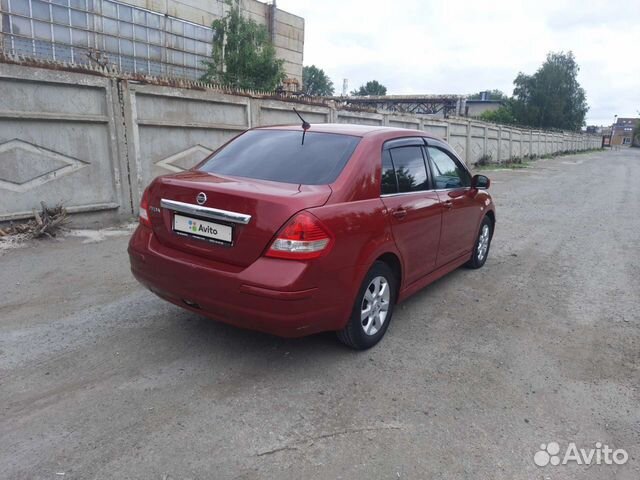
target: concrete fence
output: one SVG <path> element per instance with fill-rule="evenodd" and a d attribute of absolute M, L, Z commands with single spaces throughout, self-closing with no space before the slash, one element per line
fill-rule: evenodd
<path fill-rule="evenodd" d="M 418 129 L 447 140 L 469 165 L 485 155 L 499 162 L 512 158 L 598 148 L 601 138 L 590 135 L 517 129 L 458 118 L 443 120 L 414 116 L 344 110 L 332 103 L 304 102 L 245 92 L 235 94 L 198 83 L 183 84 L 179 88 L 159 80 L 126 78 L 101 69 L 82 69 L 59 65 L 31 66 L 17 63 L 0 63 L 0 222 L 25 218 L 43 201 L 51 205 L 62 201 L 70 212 L 92 212 L 99 221 L 120 219 L 135 214 L 144 187 L 156 176 L 190 168 L 232 137 L 249 127 L 300 122 L 292 110 L 294 106 L 311 122 L 353 123 Z"/>

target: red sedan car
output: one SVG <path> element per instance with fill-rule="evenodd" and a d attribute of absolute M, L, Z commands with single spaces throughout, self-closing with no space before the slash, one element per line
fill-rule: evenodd
<path fill-rule="evenodd" d="M 296 125 L 251 129 L 232 140 L 191 170 L 156 178 L 145 191 L 140 205 L 140 224 L 129 242 L 131 269 L 136 278 L 157 295 L 184 308 L 233 325 L 290 337 L 335 330 L 340 340 L 353 348 L 364 349 L 375 345 L 387 331 L 396 304 L 462 264 L 477 269 L 485 263 L 495 225 L 495 207 L 488 192 L 489 179 L 481 175 L 472 176 L 453 150 L 444 142 L 419 131 L 359 125 L 305 124 L 305 130 Z"/>

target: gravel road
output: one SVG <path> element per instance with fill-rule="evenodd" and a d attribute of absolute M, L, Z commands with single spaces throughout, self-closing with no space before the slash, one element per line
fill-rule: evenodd
<path fill-rule="evenodd" d="M 359 354 L 342 347 L 331 334 L 287 340 L 225 326 L 167 304 L 140 287 L 129 273 L 126 245 L 129 232 L 78 233 L 59 241 L 38 241 L 0 255 L 0 478 L 13 479 L 345 479 L 640 479 L 640 150 L 626 150 L 542 159 L 527 169 L 489 172 L 498 213 L 497 229 L 487 265 L 479 271 L 460 269 L 411 298 L 398 309 L 385 339 L 376 348 Z M 625 465 L 534 465 L 534 454 L 549 441 L 589 449 L 597 442 L 627 451 L 629 458 Z"/>

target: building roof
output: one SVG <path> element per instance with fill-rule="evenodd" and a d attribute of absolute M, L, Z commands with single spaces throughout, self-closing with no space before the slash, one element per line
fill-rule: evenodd
<path fill-rule="evenodd" d="M 637 118 L 628 118 L 630 117 L 623 118 L 619 118 L 621 117 L 617 118 L 616 125 L 635 125 L 639 120 L 640 122 L 640 118 L 636 117 Z"/>

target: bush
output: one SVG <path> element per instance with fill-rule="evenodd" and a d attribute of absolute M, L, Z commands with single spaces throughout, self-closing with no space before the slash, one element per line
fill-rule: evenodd
<path fill-rule="evenodd" d="M 483 154 L 474 164 L 474 166 L 479 167 L 486 166 L 492 163 L 492 158 L 491 154 Z"/>

